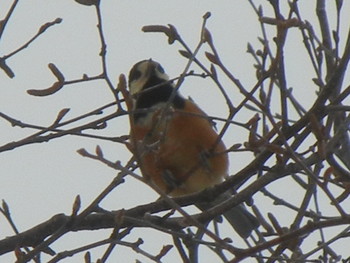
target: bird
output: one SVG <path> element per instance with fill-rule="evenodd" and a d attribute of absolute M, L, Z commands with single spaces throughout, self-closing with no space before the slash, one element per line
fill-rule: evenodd
<path fill-rule="evenodd" d="M 129 91 L 132 101 L 131 126 L 130 137 L 134 146 L 134 151 L 137 155 L 137 160 L 143 176 L 160 188 L 163 192 L 172 197 L 183 196 L 199 192 L 207 188 L 223 182 L 228 173 L 229 161 L 227 150 L 224 144 L 215 130 L 212 123 L 206 114 L 192 99 L 183 97 L 165 72 L 161 64 L 148 58 L 137 63 L 131 68 L 128 79 Z M 224 216 L 241 237 L 246 238 L 250 236 L 252 231 L 260 226 L 256 217 L 247 211 L 243 204 L 224 212 Z M 232 195 L 227 193 L 210 203 L 197 204 L 200 209 L 204 210 L 221 202 Z"/>

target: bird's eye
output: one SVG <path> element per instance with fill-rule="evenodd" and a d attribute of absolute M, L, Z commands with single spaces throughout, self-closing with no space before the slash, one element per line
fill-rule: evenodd
<path fill-rule="evenodd" d="M 157 71 L 163 74 L 165 73 L 164 69 L 163 68 L 160 64 L 158 64 L 157 69 Z"/>
<path fill-rule="evenodd" d="M 130 73 L 129 78 L 129 82 L 133 82 L 131 81 L 136 80 L 141 77 L 141 71 L 137 70 L 132 70 Z"/>

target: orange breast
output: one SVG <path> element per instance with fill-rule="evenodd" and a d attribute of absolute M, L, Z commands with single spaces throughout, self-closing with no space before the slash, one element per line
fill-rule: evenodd
<path fill-rule="evenodd" d="M 228 166 L 228 158 L 225 147 L 222 141 L 217 142 L 218 135 L 213 129 L 204 112 L 190 100 L 186 100 L 185 106 L 183 110 L 168 110 L 168 113 L 162 115 L 161 110 L 155 112 L 149 122 L 141 125 L 135 124 L 132 134 L 138 153 L 141 170 L 144 176 L 152 180 L 157 186 L 170 195 L 175 196 L 184 195 L 199 191 L 222 181 L 227 172 Z"/>

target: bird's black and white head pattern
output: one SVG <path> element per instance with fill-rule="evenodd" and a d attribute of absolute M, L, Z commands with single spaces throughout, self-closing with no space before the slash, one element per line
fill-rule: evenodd
<path fill-rule="evenodd" d="M 130 71 L 129 76 L 129 90 L 131 94 L 135 100 L 134 109 L 143 109 L 152 108 L 169 102 L 170 98 L 173 101 L 170 101 L 171 105 L 176 108 L 184 108 L 185 99 L 180 96 L 174 89 L 173 83 L 169 80 L 169 76 L 165 72 L 162 66 L 157 62 L 150 59 L 141 61 L 135 64 Z"/>
<path fill-rule="evenodd" d="M 139 62 L 134 65 L 130 71 L 129 76 L 129 87 L 131 95 L 136 95 L 140 92 L 144 90 L 153 86 L 158 85 L 164 82 L 169 82 L 169 76 L 165 72 L 163 68 L 159 63 L 150 59 L 148 60 L 144 60 Z"/>

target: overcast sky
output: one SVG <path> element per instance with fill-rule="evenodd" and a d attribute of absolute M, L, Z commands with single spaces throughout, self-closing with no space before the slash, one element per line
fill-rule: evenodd
<path fill-rule="evenodd" d="M 0 111 L 24 122 L 48 127 L 55 119 L 58 112 L 64 108 L 70 108 L 67 119 L 75 117 L 113 101 L 113 95 L 104 82 L 100 81 L 66 86 L 54 95 L 45 97 L 35 97 L 28 94 L 26 90 L 47 88 L 56 80 L 48 67 L 48 63 L 54 63 L 68 80 L 80 79 L 83 74 L 94 76 L 101 72 L 100 49 L 95 8 L 80 5 L 71 0 L 26 0 L 19 3 L 0 41 L 0 56 L 6 55 L 20 46 L 33 36 L 43 24 L 62 18 L 62 23 L 52 26 L 26 49 L 6 61 L 16 75 L 12 80 L 0 70 Z M 245 86 L 251 87 L 256 83 L 254 61 L 246 51 L 248 42 L 259 48 L 257 37 L 261 35 L 260 28 L 256 15 L 246 0 L 156 1 L 144 1 L 130 0 L 102 1 L 103 28 L 107 45 L 108 74 L 116 87 L 119 74 L 127 74 L 131 66 L 140 60 L 151 58 L 160 62 L 170 76 L 174 77 L 181 73 L 188 61 L 178 54 L 179 44 L 169 45 L 164 35 L 152 33 L 145 34 L 141 30 L 143 25 L 157 24 L 164 25 L 173 24 L 189 46 L 193 49 L 198 42 L 203 15 L 209 10 L 212 14 L 207 26 L 224 61 Z M 125 163 L 131 156 L 124 146 L 106 141 L 70 136 L 44 143 L 30 145 L 0 154 L 0 198 L 7 201 L 11 209 L 13 218 L 20 231 L 33 227 L 58 213 L 70 213 L 73 201 L 77 193 L 82 197 L 82 207 L 88 205 L 110 182 L 117 172 L 100 163 L 82 157 L 75 152 L 81 148 L 93 151 L 97 144 L 101 146 L 107 158 Z M 290 31 L 286 49 L 289 87 L 293 87 L 294 93 L 306 109 L 312 102 L 315 94 L 312 71 L 308 72 L 309 62 L 302 44 L 299 31 L 295 29 Z M 227 110 L 224 100 L 212 83 L 199 78 L 190 78 L 180 89 L 185 96 L 191 96 L 209 115 L 227 117 Z M 103 203 L 104 208 L 114 210 L 136 206 L 156 199 L 157 195 L 139 182 L 128 177 L 123 185 L 111 194 Z M 94 233 L 88 232 L 77 235 L 68 235 L 52 247 L 58 252 L 107 237 L 109 230 Z M 1 145 L 22 139 L 36 131 L 14 127 L 0 118 Z M 108 123 L 108 127 L 99 134 L 114 136 L 128 134 L 128 118 L 119 118 Z M 232 154 L 230 158 L 230 175 L 251 161 L 252 155 Z M 148 230 L 151 242 L 145 241 L 145 249 L 157 254 L 166 238 Z M 248 135 L 244 132 L 230 129 L 224 138 L 226 144 L 242 143 Z M 280 180 L 278 186 L 270 186 L 278 196 L 295 195 L 295 203 L 299 205 L 298 190 L 281 186 L 284 180 Z M 317 20 L 309 14 L 314 10 L 314 1 L 299 1 L 303 17 L 313 23 Z M 149 262 L 140 255 L 136 255 L 127 249 L 121 248 L 118 255 L 124 258 L 123 262 L 135 262 L 136 258 L 144 262 Z M 5 219 L 0 215 L 0 239 L 13 234 Z M 0 0 L 0 19 L 3 19 L 12 1 Z M 278 217 L 288 226 L 289 212 L 274 207 Z M 238 115 L 236 121 L 245 122 L 255 114 L 248 111 Z M 242 99 L 233 88 L 227 91 L 235 104 Z M 264 14 L 274 16 L 267 1 L 253 1 L 264 4 Z M 142 233 L 136 231 L 127 239 L 134 242 Z M 264 213 L 268 211 L 263 207 L 265 198 L 255 202 Z M 170 253 L 166 262 L 174 262 L 175 254 Z M 11 262 L 14 255 L 6 255 L 3 262 Z M 80 254 L 74 262 L 81 262 L 84 254 Z M 236 236 L 229 228 L 226 234 Z M 208 263 L 213 255 L 208 252 Z M 68 259 L 62 262 L 73 262 L 73 259 Z M 348 1 L 345 10 L 350 10 Z M 271 27 L 270 35 L 275 33 Z M 199 58 L 204 58 L 203 51 Z M 100 255 L 97 250 L 95 258 Z"/>

